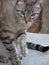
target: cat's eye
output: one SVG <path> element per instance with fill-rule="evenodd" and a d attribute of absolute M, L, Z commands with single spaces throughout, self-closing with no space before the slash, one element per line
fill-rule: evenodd
<path fill-rule="evenodd" d="M 31 15 L 31 19 L 36 20 L 38 18 L 39 14 L 40 13 L 35 13 Z"/>
<path fill-rule="evenodd" d="M 35 19 L 36 18 L 38 14 L 36 13 L 32 13 L 31 16 L 32 19 Z"/>
<path fill-rule="evenodd" d="M 24 17 L 25 13 L 24 11 L 20 11 L 18 12 L 21 17 Z"/>
<path fill-rule="evenodd" d="M 18 14 L 20 17 L 24 17 L 25 13 L 24 11 L 16 10 Z"/>
<path fill-rule="evenodd" d="M 31 16 L 35 16 L 36 14 L 37 13 L 32 13 Z"/>
<path fill-rule="evenodd" d="M 22 13 L 20 14 L 25 15 L 25 12 L 23 11 L 20 12 Z"/>

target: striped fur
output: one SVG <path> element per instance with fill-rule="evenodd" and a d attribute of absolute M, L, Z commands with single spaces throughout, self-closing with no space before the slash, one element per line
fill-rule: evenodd
<path fill-rule="evenodd" d="M 13 65 L 21 65 L 21 61 L 22 57 L 25 57 L 26 56 L 28 52 L 27 47 L 31 49 L 35 49 L 43 52 L 48 50 L 49 48 L 49 47 L 45 47 L 38 45 L 30 43 L 27 42 L 27 45 L 26 42 L 26 32 L 28 28 L 29 26 L 30 28 L 30 26 L 39 15 L 41 10 L 40 4 L 39 4 L 38 0 L 30 0 L 32 1 L 26 0 L 17 0 L 19 1 L 15 0 L 0 0 L 0 39 L 2 42 L 7 51 L 8 51 L 10 59 Z M 0 56 L 1 58 L 0 57 L 0 62 L 8 63 L 7 62 L 7 61 L 6 57 L 2 56 Z"/>
<path fill-rule="evenodd" d="M 45 52 L 49 50 L 49 46 L 43 46 L 38 44 L 30 43 L 32 42 L 27 42 L 27 47 L 30 49 L 37 50 L 41 52 Z"/>

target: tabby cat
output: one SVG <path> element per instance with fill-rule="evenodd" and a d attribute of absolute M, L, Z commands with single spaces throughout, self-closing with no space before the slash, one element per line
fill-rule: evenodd
<path fill-rule="evenodd" d="M 49 46 L 45 47 L 44 47 L 40 45 L 31 43 L 32 42 L 28 42 L 24 41 L 26 40 L 26 32 L 27 30 L 38 16 L 39 16 L 41 9 L 41 7 L 38 1 L 39 0 L 0 0 L 0 39 L 4 46 L 8 52 L 9 54 L 9 58 L 11 61 L 13 65 L 21 65 L 21 61 L 22 57 L 25 57 L 26 56 L 28 52 L 27 47 L 31 49 L 34 49 L 44 52 L 48 50 L 49 50 Z M 0 56 L 0 62 L 5 63 L 9 62 L 8 61 L 8 59 L 4 56 Z"/>

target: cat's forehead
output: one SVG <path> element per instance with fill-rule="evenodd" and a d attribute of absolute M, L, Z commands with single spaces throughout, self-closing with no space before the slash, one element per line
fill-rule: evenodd
<path fill-rule="evenodd" d="M 17 2 L 17 8 L 18 10 L 24 10 L 25 8 L 26 10 L 29 8 L 29 11 L 30 9 L 33 8 L 33 4 L 36 3 L 37 0 L 18 0 L 18 2 Z M 27 8 L 27 9 L 26 9 Z"/>

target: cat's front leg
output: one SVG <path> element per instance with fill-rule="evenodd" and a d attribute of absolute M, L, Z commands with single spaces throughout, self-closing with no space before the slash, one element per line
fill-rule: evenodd
<path fill-rule="evenodd" d="M 17 48 L 15 44 L 15 39 L 13 34 L 7 33 L 8 34 L 4 33 L 1 35 L 1 40 L 4 46 L 10 55 L 10 61 L 11 61 L 13 65 L 21 65 L 21 61 L 18 56 Z"/>
<path fill-rule="evenodd" d="M 21 65 L 22 63 L 18 56 L 18 54 L 16 46 L 14 41 L 12 41 L 12 43 L 7 44 L 5 43 L 5 45 L 4 45 L 8 52 L 9 52 L 10 56 L 10 60 L 12 63 L 12 65 Z M 3 44 L 4 44 L 4 43 L 3 43 Z"/>
<path fill-rule="evenodd" d="M 25 57 L 28 53 L 28 51 L 26 43 L 26 34 L 22 34 L 21 37 L 20 46 L 22 55 Z"/>

